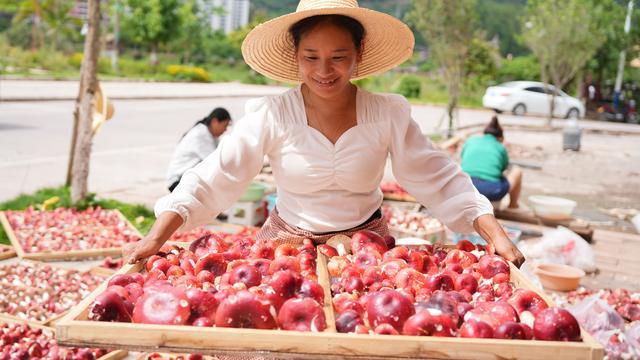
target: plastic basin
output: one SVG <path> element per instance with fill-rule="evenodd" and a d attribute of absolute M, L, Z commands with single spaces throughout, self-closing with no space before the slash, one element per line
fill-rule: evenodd
<path fill-rule="evenodd" d="M 559 291 L 568 291 L 575 290 L 579 285 L 581 278 L 585 276 L 585 272 L 582 270 L 568 265 L 556 264 L 540 264 L 535 267 L 533 271 L 539 278 L 543 286 L 547 289 Z"/>
<path fill-rule="evenodd" d="M 247 188 L 243 194 L 238 200 L 240 202 L 253 202 L 257 201 L 262 200 L 265 190 L 264 186 L 260 184 L 256 183 L 251 183 Z"/>
<path fill-rule="evenodd" d="M 562 220 L 571 218 L 571 214 L 577 204 L 575 201 L 563 198 L 557 197 L 537 195 L 534 195 L 527 198 L 532 206 L 534 212 L 537 216 L 554 220 Z"/>

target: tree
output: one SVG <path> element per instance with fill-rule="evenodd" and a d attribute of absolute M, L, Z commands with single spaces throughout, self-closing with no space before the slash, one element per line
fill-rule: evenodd
<path fill-rule="evenodd" d="M 31 40 L 32 46 L 32 50 L 36 50 L 45 44 L 49 44 L 51 48 L 58 50 L 59 45 L 63 39 L 72 39 L 78 33 L 82 23 L 80 19 L 71 16 L 71 11 L 75 5 L 75 1 L 71 0 L 23 0 L 21 1 L 14 1 L 17 11 L 13 21 L 20 22 L 27 20 L 31 21 L 32 31 Z"/>
<path fill-rule="evenodd" d="M 125 10 L 122 18 L 121 25 L 123 36 L 127 36 L 130 41 L 134 43 L 149 49 L 151 53 L 150 60 L 153 65 L 157 65 L 157 51 L 160 46 L 165 44 L 177 36 L 181 18 L 179 12 L 180 0 L 124 0 Z"/>
<path fill-rule="evenodd" d="M 476 0 L 443 1 L 439 0 L 413 0 L 412 9 L 408 15 L 408 19 L 425 38 L 429 47 L 430 52 L 442 67 L 447 85 L 449 96 L 447 107 L 449 122 L 448 136 L 453 136 L 453 128 L 454 114 L 460 92 L 461 83 L 464 75 L 465 63 L 469 55 L 470 44 L 476 36 L 476 19 L 475 14 Z"/>
<path fill-rule="evenodd" d="M 629 34 L 625 34 L 623 30 L 627 10 L 625 1 L 607 0 L 600 0 L 603 12 L 597 27 L 605 34 L 606 39 L 590 61 L 585 66 L 587 72 L 592 74 L 596 83 L 603 83 L 605 79 L 611 78 L 615 77 L 618 65 L 618 58 L 621 50 L 626 50 L 630 60 L 637 57 L 640 49 L 635 45 L 640 43 L 640 25 L 640 12 L 635 9 L 633 13 L 631 30 Z"/>
<path fill-rule="evenodd" d="M 74 128 L 76 141 L 73 151 L 73 162 L 71 168 L 71 198 L 74 203 L 86 198 L 88 191 L 88 183 L 89 167 L 92 143 L 92 115 L 94 111 L 94 98 L 98 85 L 96 73 L 100 46 L 100 0 L 88 0 L 88 13 L 87 17 L 88 29 L 85 40 L 83 60 L 81 67 L 81 74 L 79 95 L 76 101 L 75 120 Z"/>
<path fill-rule="evenodd" d="M 523 34 L 525 41 L 537 58 L 541 67 L 541 77 L 543 82 L 548 83 L 549 78 L 558 90 L 563 88 L 576 74 L 594 54 L 601 45 L 605 37 L 598 25 L 602 12 L 602 6 L 590 0 L 529 0 Z M 547 127 L 551 125 L 557 91 L 548 91 L 551 93 L 550 100 L 550 110 L 547 122 Z"/>

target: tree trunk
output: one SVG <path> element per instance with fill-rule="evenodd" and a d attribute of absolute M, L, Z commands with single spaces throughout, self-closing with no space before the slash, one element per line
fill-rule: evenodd
<path fill-rule="evenodd" d="M 546 92 L 548 93 L 549 89 L 547 85 L 549 81 L 548 82 L 548 77 L 545 66 L 541 64 L 541 81 L 543 82 L 545 91 Z M 553 117 L 553 101 L 554 99 L 552 97 L 551 102 L 549 108 L 550 106 L 550 111 L 547 117 L 546 126 L 547 128 L 551 128 L 552 121 Z"/>
<path fill-rule="evenodd" d="M 81 78 L 81 87 L 79 99 L 77 102 L 76 112 L 78 115 L 76 138 L 72 165 L 71 194 L 71 200 L 75 203 L 85 198 L 88 193 L 88 182 L 89 168 L 92 140 L 92 116 L 94 109 L 94 97 L 97 87 L 97 82 L 96 71 L 99 52 L 100 20 L 100 0 L 88 0 L 88 31 L 85 39 Z"/>
<path fill-rule="evenodd" d="M 150 58 L 150 62 L 152 66 L 156 66 L 158 64 L 157 53 L 157 47 L 154 43 L 151 48 Z"/>
<path fill-rule="evenodd" d="M 447 138 L 452 138 L 454 131 L 454 124 L 455 112 L 457 105 L 457 101 L 459 94 L 459 76 L 456 74 L 451 74 L 449 82 L 449 97 L 447 107 L 447 111 L 449 120 L 447 134 Z"/>

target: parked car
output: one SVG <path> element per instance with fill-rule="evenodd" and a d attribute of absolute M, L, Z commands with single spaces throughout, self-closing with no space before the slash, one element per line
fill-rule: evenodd
<path fill-rule="evenodd" d="M 550 102 L 552 91 L 556 92 L 554 112 L 554 117 L 575 118 L 579 118 L 584 117 L 585 111 L 584 105 L 577 99 L 568 95 L 561 90 L 557 90 L 553 85 L 546 85 L 542 82 L 524 81 L 513 81 L 494 86 L 488 87 L 483 98 L 483 106 L 492 109 L 499 113 L 504 112 L 511 112 L 515 115 L 535 114 L 538 115 L 548 116 L 550 109 Z"/>

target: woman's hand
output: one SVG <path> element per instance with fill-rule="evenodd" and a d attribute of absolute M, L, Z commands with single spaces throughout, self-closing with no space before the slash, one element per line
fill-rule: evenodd
<path fill-rule="evenodd" d="M 162 246 L 164 242 L 157 241 L 152 239 L 148 237 L 146 237 L 138 242 L 125 244 L 122 249 L 122 256 L 126 263 L 133 264 L 141 260 L 143 260 L 157 253 Z"/>
<path fill-rule="evenodd" d="M 494 249 L 495 253 L 501 256 L 507 260 L 512 262 L 515 266 L 519 268 L 524 263 L 525 259 L 523 255 L 519 250 L 508 237 L 494 242 L 492 248 Z"/>
<path fill-rule="evenodd" d="M 474 226 L 476 230 L 488 243 L 489 252 L 494 252 L 509 261 L 510 261 L 519 268 L 524 263 L 525 259 L 523 255 L 513 243 L 508 236 L 502 227 L 497 221 L 493 215 L 486 214 L 477 218 L 474 222 Z"/>
<path fill-rule="evenodd" d="M 182 224 L 183 220 L 181 216 L 174 212 L 167 211 L 162 213 L 156 220 L 148 234 L 140 241 L 134 243 L 124 244 L 122 251 L 123 258 L 128 264 L 133 264 L 148 257 L 157 253 L 162 246 Z"/>

